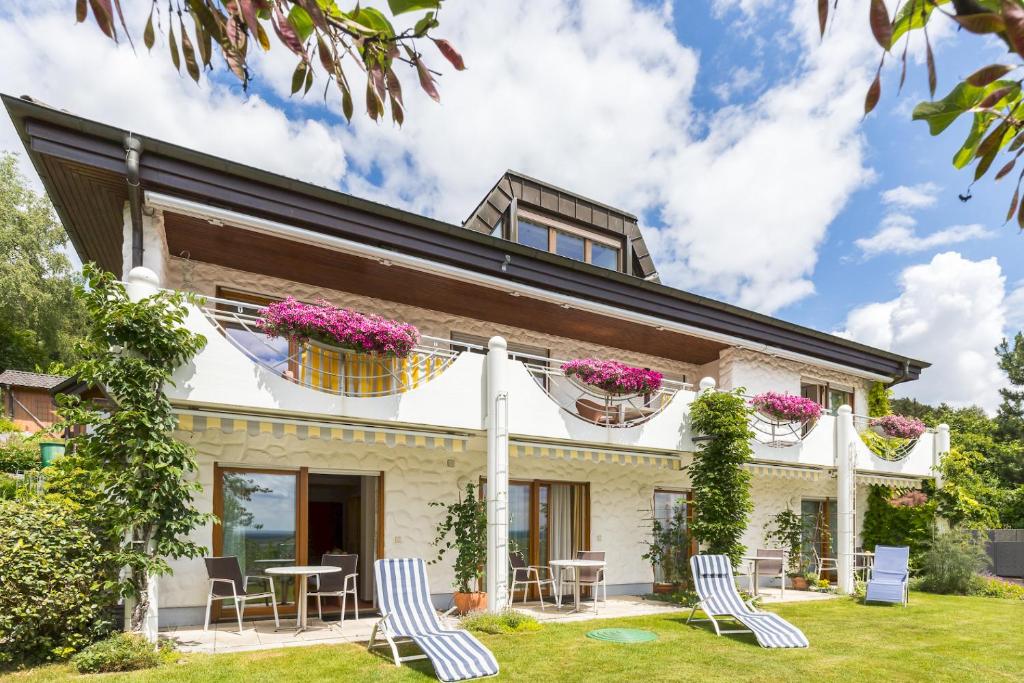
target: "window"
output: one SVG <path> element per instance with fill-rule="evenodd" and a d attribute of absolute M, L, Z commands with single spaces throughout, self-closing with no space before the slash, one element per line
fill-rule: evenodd
<path fill-rule="evenodd" d="M 804 381 L 801 385 L 801 395 L 817 402 L 824 408 L 834 414 L 841 405 L 847 405 L 853 408 L 854 404 L 854 393 L 853 389 L 839 385 L 833 385 L 826 383 L 810 381 Z"/>
<path fill-rule="evenodd" d="M 503 219 L 499 219 L 495 225 L 491 230 L 490 235 L 498 237 L 503 237 L 503 226 L 504 222 Z"/>
<path fill-rule="evenodd" d="M 805 498 L 801 500 L 802 542 L 802 554 L 803 566 L 811 571 L 817 571 L 818 559 L 823 558 L 837 559 L 836 544 L 837 512 L 835 502 L 829 498 L 819 499 L 809 499 Z M 831 575 L 835 572 L 826 569 L 822 574 Z M 833 578 L 830 576 L 823 576 L 819 578 Z"/>
<path fill-rule="evenodd" d="M 662 564 L 654 568 L 656 582 L 675 582 L 684 574 L 690 555 L 696 553 L 696 542 L 688 537 L 690 523 L 692 519 L 692 493 L 656 489 L 654 493 L 653 504 L 653 518 L 661 524 L 663 529 L 672 528 L 674 519 L 678 514 L 684 521 L 684 527 L 675 529 L 676 542 L 672 545 L 677 549 L 671 556 L 666 556 Z"/>
<path fill-rule="evenodd" d="M 226 335 L 258 361 L 283 372 L 287 370 L 295 371 L 293 359 L 296 349 L 288 338 L 270 337 L 257 328 L 253 316 L 257 315 L 260 308 L 280 299 L 217 286 L 216 290 L 217 298 L 234 300 L 246 306 L 236 306 L 223 302 L 217 302 L 216 309 L 225 313 L 220 321 Z"/>
<path fill-rule="evenodd" d="M 518 220 L 516 241 L 520 244 L 605 268 L 618 271 L 622 269 L 621 241 L 614 238 L 598 234 L 576 226 L 557 222 L 552 225 L 545 224 L 547 219 L 536 218 L 528 212 L 521 212 L 521 216 Z"/>

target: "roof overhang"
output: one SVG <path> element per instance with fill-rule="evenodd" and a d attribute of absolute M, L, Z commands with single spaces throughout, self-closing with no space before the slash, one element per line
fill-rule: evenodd
<path fill-rule="evenodd" d="M 140 163 L 140 181 L 145 191 L 226 211 L 371 249 L 457 271 L 464 277 L 480 278 L 538 296 L 565 297 L 619 317 L 629 315 L 658 327 L 718 338 L 737 345 L 855 370 L 861 375 L 903 381 L 916 379 L 928 363 L 854 342 L 673 288 L 569 260 L 418 215 L 284 177 L 135 134 L 144 147 Z M 3 101 L 79 255 L 114 272 L 120 272 L 124 203 L 127 199 L 123 140 L 129 132 L 18 98 L 3 96 Z"/>

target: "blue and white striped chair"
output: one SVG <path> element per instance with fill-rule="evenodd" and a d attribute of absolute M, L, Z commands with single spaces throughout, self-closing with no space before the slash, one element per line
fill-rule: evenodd
<path fill-rule="evenodd" d="M 776 614 L 757 610 L 748 603 L 744 603 L 736 588 L 732 568 L 728 557 L 723 555 L 696 555 L 691 557 L 690 562 L 696 591 L 700 600 L 691 612 L 686 622 L 710 621 L 717 635 L 732 633 L 753 633 L 760 645 L 767 648 L 785 648 L 808 647 L 809 643 L 805 635 L 797 628 Z M 728 617 L 744 625 L 744 629 L 721 630 L 716 617 Z M 697 608 L 704 612 L 708 619 L 692 619 Z"/>
<path fill-rule="evenodd" d="M 907 605 L 909 597 L 909 547 L 876 546 L 874 553 L 874 561 L 871 568 L 866 590 L 865 602 L 885 602 L 889 603 Z"/>
<path fill-rule="evenodd" d="M 396 666 L 401 666 L 401 662 L 428 658 L 433 665 L 437 676 L 441 681 L 454 681 L 498 675 L 499 667 L 492 653 L 469 632 L 462 630 L 447 630 L 443 627 L 431 602 L 424 559 L 418 558 L 379 559 L 375 563 L 376 593 L 382 617 L 374 627 L 368 646 L 370 650 L 387 645 L 391 650 Z M 422 650 L 423 654 L 399 657 L 397 644 L 412 641 Z M 376 643 L 378 636 L 382 637 L 386 643 Z"/>

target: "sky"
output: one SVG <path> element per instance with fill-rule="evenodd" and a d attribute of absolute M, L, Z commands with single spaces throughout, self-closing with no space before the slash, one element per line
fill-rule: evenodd
<path fill-rule="evenodd" d="M 867 25 L 867 0 L 841 0 L 825 40 L 819 40 L 814 0 L 681 0 L 673 4 L 639 0 L 445 1 L 437 36 L 449 39 L 463 55 L 468 70 L 455 73 L 430 45 L 422 48 L 439 76 L 440 105 L 417 90 L 414 73 L 402 74 L 407 112 L 403 128 L 358 115 L 348 124 L 333 93 L 325 103 L 318 85 L 304 98 L 288 97 L 294 61 L 278 43 L 254 61 L 255 81 L 247 93 L 221 68 L 197 85 L 173 69 L 160 36 L 152 54 L 109 42 L 92 24 L 74 25 L 73 0 L 9 0 L 0 11 L 0 92 L 27 94 L 54 106 L 199 150 L 459 224 L 506 169 L 516 170 L 636 213 L 664 283 L 931 362 L 921 380 L 897 387 L 897 395 L 995 410 L 1004 381 L 992 348 L 1024 325 L 1024 238 L 1013 225 L 1002 225 L 1011 190 L 1007 183 L 980 182 L 962 203 L 970 178 L 949 163 L 966 133 L 961 121 L 936 139 L 909 116 L 915 103 L 928 98 L 919 31 L 910 45 L 911 62 L 903 93 L 897 96 L 895 67 L 886 66 L 879 108 L 863 120 L 863 99 L 880 57 Z M 1000 46 L 972 36 L 957 36 L 943 20 L 930 26 L 942 95 L 974 68 L 1000 59 Z M 150 2 L 123 0 L 138 41 Z M 0 150 L 23 150 L 9 122 L 0 120 Z"/>

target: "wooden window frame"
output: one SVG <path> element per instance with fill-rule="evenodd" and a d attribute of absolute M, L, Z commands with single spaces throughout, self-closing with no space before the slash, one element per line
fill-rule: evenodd
<path fill-rule="evenodd" d="M 518 225 L 520 220 L 524 220 L 538 227 L 548 229 L 548 252 L 557 255 L 557 233 L 562 232 L 584 239 L 584 263 L 592 264 L 592 244 L 597 243 L 616 250 L 616 265 L 615 272 L 624 272 L 624 259 L 625 247 L 623 239 L 600 234 L 594 230 L 549 217 L 533 211 L 520 209 L 516 206 L 510 208 L 509 215 L 514 221 L 515 229 L 509 231 L 509 240 L 518 243 Z"/>

